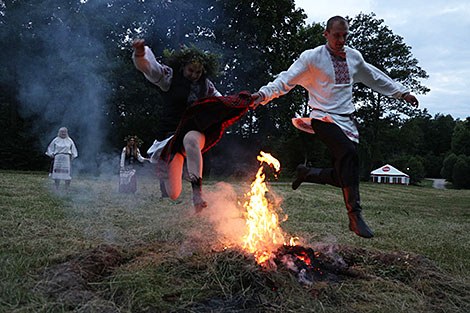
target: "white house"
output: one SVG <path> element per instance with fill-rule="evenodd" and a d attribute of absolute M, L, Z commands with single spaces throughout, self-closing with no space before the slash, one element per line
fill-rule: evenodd
<path fill-rule="evenodd" d="M 371 172 L 372 182 L 378 183 L 395 184 L 403 184 L 408 185 L 410 180 L 409 175 L 406 174 L 398 170 L 392 166 L 387 164 Z"/>

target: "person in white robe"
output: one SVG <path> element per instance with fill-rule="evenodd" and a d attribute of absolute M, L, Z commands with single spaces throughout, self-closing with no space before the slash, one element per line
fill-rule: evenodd
<path fill-rule="evenodd" d="M 71 179 L 72 161 L 78 157 L 78 152 L 74 142 L 68 135 L 68 131 L 66 127 L 61 127 L 58 132 L 57 137 L 53 139 L 49 145 L 45 154 L 53 160 L 51 168 L 50 175 L 55 182 L 56 189 L 59 189 L 60 181 L 63 180 L 65 181 L 65 187 L 67 191 L 70 187 Z"/>
<path fill-rule="evenodd" d="M 314 133 L 325 143 L 333 157 L 334 164 L 332 168 L 308 168 L 302 164 L 297 167 L 297 177 L 291 186 L 295 191 L 303 181 L 323 184 L 328 184 L 342 188 L 344 199 L 348 213 L 350 230 L 362 237 L 369 238 L 373 237 L 373 233 L 363 219 L 361 213 L 362 209 L 359 200 L 359 164 L 356 144 L 359 142 L 359 135 L 355 120 L 352 115 L 355 111 L 355 107 L 352 101 L 353 84 L 360 82 L 382 94 L 404 100 L 414 106 L 418 105 L 417 99 L 411 94 L 408 88 L 397 82 L 375 67 L 364 60 L 360 52 L 345 45 L 349 29 L 347 20 L 340 16 L 336 16 L 329 19 L 324 34 L 327 40 L 327 44 L 303 52 L 297 61 L 292 64 L 287 71 L 281 72 L 275 80 L 260 88 L 258 92 L 251 95 L 256 104 L 265 104 L 276 98 L 285 94 L 298 84 L 308 91 L 309 105 L 312 109 L 309 118 L 294 118 L 293 123 L 297 128 L 310 133 Z"/>

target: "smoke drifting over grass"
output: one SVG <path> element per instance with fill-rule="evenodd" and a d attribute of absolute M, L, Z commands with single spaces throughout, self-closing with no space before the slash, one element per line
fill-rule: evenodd
<path fill-rule="evenodd" d="M 242 240 L 243 236 L 247 234 L 246 220 L 242 213 L 241 204 L 237 203 L 240 201 L 236 192 L 230 184 L 221 182 L 216 184 L 215 189 L 205 193 L 210 206 L 203 213 L 214 226 L 215 231 L 219 234 L 222 241 L 227 241 L 232 244 L 243 245 Z"/>
<path fill-rule="evenodd" d="M 105 69 L 108 62 L 103 43 L 95 37 L 92 29 L 87 25 L 77 20 L 78 14 L 70 9 L 62 9 L 55 3 L 51 1 L 42 1 L 37 7 L 51 9 L 45 20 L 41 20 L 36 17 L 30 17 L 39 23 L 34 23 L 27 18 L 31 12 L 25 12 L 25 23 L 30 23 L 31 30 L 29 43 L 34 43 L 30 52 L 19 53 L 19 58 L 14 60 L 17 72 L 18 96 L 21 106 L 21 113 L 23 117 L 35 119 L 34 131 L 39 138 L 40 144 L 45 149 L 47 145 L 56 135 L 59 128 L 63 126 L 68 127 L 70 137 L 76 142 L 79 152 L 79 158 L 74 163 L 74 168 L 79 170 L 95 166 L 95 159 L 104 143 L 107 132 L 105 125 L 104 109 L 107 105 L 107 101 L 109 94 L 109 85 L 104 75 Z"/>

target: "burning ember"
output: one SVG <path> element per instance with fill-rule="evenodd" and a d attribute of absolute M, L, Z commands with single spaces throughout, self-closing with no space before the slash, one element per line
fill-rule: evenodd
<path fill-rule="evenodd" d="M 250 199 L 242 205 L 247 210 L 246 217 L 246 222 L 248 229 L 248 234 L 243 239 L 243 249 L 253 254 L 258 264 L 263 264 L 270 259 L 274 257 L 273 252 L 283 245 L 292 245 L 295 239 L 291 239 L 289 244 L 286 243 L 285 235 L 279 225 L 279 219 L 278 215 L 274 209 L 274 205 L 267 200 L 265 195 L 268 190 L 265 180 L 265 175 L 263 171 L 263 163 L 272 166 L 276 172 L 280 172 L 280 162 L 268 153 L 261 152 L 257 158 L 260 162 L 260 166 L 255 179 L 251 185 L 251 191 L 245 195 Z"/>

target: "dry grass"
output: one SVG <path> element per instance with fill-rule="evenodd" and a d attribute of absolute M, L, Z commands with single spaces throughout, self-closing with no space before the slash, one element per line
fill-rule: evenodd
<path fill-rule="evenodd" d="M 282 225 L 283 229 L 302 238 L 305 245 L 328 249 L 337 257 L 341 256 L 359 275 L 337 282 L 317 282 L 311 285 L 302 285 L 287 270 L 265 271 L 259 268 L 251 258 L 236 248 L 226 248 L 241 222 L 234 210 L 237 200 L 248 188 L 247 183 L 230 183 L 232 187 L 209 182 L 206 188 L 217 207 L 195 217 L 191 204 L 189 184 L 185 184 L 181 198 L 175 201 L 159 199 L 158 185 L 149 177 L 139 177 L 137 195 L 124 195 L 117 193 L 117 177 L 100 178 L 83 176 L 74 179 L 70 193 L 54 191 L 50 180 L 44 174 L 0 173 L 0 261 L 2 274 L 0 281 L 0 311 L 9 312 L 362 312 L 468 312 L 470 308 L 470 251 L 469 246 L 470 190 L 437 190 L 429 188 L 361 184 L 364 215 L 377 236 L 370 240 L 361 239 L 347 230 L 347 219 L 339 190 L 328 186 L 306 185 L 293 192 L 288 185 L 272 185 L 273 191 L 283 199 L 281 206 L 289 218 Z"/>

